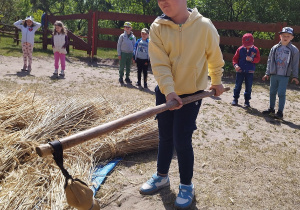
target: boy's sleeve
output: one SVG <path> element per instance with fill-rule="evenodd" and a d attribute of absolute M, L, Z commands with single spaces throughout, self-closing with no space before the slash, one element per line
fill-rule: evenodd
<path fill-rule="evenodd" d="M 23 20 L 19 20 L 15 22 L 14 25 L 16 27 L 19 29 L 22 29 L 22 25 L 20 24 L 24 21 Z"/>
<path fill-rule="evenodd" d="M 256 54 L 254 58 L 253 59 L 252 63 L 259 63 L 260 59 L 260 52 L 258 48 L 254 46 L 255 50 L 256 50 Z"/>
<path fill-rule="evenodd" d="M 139 40 L 137 40 L 134 46 L 133 54 L 133 58 L 135 61 L 135 57 L 138 45 Z"/>
<path fill-rule="evenodd" d="M 174 82 L 171 70 L 171 66 L 170 62 L 169 57 L 165 50 L 159 35 L 159 31 L 158 33 L 157 28 L 153 23 L 150 28 L 149 50 L 149 55 L 151 59 L 151 65 L 153 73 L 154 76 L 162 93 L 166 96 L 171 92 L 175 92 L 174 87 Z"/>
<path fill-rule="evenodd" d="M 235 65 L 238 65 L 239 58 L 240 54 L 239 56 L 240 49 L 239 47 L 236 51 L 236 52 L 232 60 L 232 63 L 235 68 Z"/>
<path fill-rule="evenodd" d="M 292 76 L 294 78 L 298 78 L 299 66 L 299 50 L 297 49 L 295 53 L 291 56 L 293 56 Z"/>
<path fill-rule="evenodd" d="M 272 61 L 271 60 L 272 55 L 273 51 L 273 47 L 272 47 L 269 54 L 267 62 L 267 66 L 266 70 L 265 75 L 268 75 L 269 77 L 270 73 L 270 65 Z"/>
<path fill-rule="evenodd" d="M 117 45 L 117 52 L 118 56 L 121 56 L 121 51 L 122 37 L 122 33 L 119 37 Z"/>
<path fill-rule="evenodd" d="M 208 64 L 208 73 L 211 78 L 211 85 L 220 85 L 221 83 L 221 79 L 223 74 L 223 70 L 224 62 L 222 53 L 219 46 L 220 38 L 216 29 L 210 20 L 209 19 L 210 25 L 210 27 L 208 27 L 208 36 L 206 44 L 206 53 Z"/>

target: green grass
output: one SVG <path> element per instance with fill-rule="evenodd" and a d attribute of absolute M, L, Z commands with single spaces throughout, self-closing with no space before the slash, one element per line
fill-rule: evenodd
<path fill-rule="evenodd" d="M 18 46 L 16 42 L 15 43 L 12 36 L 2 35 L 0 37 L 0 55 L 9 56 L 15 56 L 17 57 L 22 56 L 21 44 L 20 42 Z M 116 49 L 98 48 L 97 50 L 97 54 L 94 58 L 107 59 L 116 59 L 118 58 Z M 42 43 L 35 43 L 34 47 L 33 56 L 38 57 L 45 57 L 52 56 L 53 54 L 51 45 L 48 45 L 47 50 L 43 50 L 43 46 Z M 74 49 L 71 45 L 70 48 L 70 52 L 67 56 L 73 57 L 80 58 L 89 56 L 86 51 L 78 50 Z M 40 36 L 41 38 L 40 34 L 35 36 L 35 41 L 41 41 Z"/>

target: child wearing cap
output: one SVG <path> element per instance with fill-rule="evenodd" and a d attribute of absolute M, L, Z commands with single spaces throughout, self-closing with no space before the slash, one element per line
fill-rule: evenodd
<path fill-rule="evenodd" d="M 35 33 L 41 25 L 40 23 L 34 21 L 32 17 L 31 16 L 27 16 L 25 20 L 19 20 L 14 23 L 14 26 L 21 30 L 22 34 L 22 40 L 21 38 L 23 57 L 24 64 L 22 69 L 22 71 L 26 71 L 30 72 L 31 71 L 32 61 L 32 55 L 34 43 L 34 39 Z"/>
<path fill-rule="evenodd" d="M 148 45 L 149 41 L 148 37 L 149 35 L 149 31 L 147 28 L 143 28 L 141 31 L 141 37 L 143 38 L 138 39 L 136 43 L 135 42 L 134 53 L 134 61 L 136 62 L 138 70 L 137 74 L 138 80 L 136 84 L 137 86 L 141 86 L 141 75 L 143 71 L 144 87 L 145 88 L 147 88 L 147 74 L 149 63 Z"/>
<path fill-rule="evenodd" d="M 198 12 L 197 8 L 191 9 L 187 9 L 187 0 L 158 0 L 158 5 L 164 14 L 155 19 L 150 28 L 149 49 L 153 74 L 158 84 L 155 89 L 156 105 L 159 105 L 174 100 L 178 101 L 178 106 L 157 115 L 159 134 L 159 141 L 156 171 L 149 180 L 142 185 L 140 189 L 140 193 L 146 195 L 152 194 L 165 187 L 170 186 L 169 173 L 170 164 L 173 158 L 174 148 L 176 151 L 180 177 L 179 190 L 175 203 L 175 208 L 189 208 L 192 204 L 195 194 L 195 188 L 192 182 L 194 162 L 194 155 L 192 141 L 193 132 L 197 129 L 196 122 L 202 100 L 200 100 L 184 105 L 181 98 L 193 95 L 201 92 L 207 88 L 208 78 L 208 73 L 211 79 L 210 89 L 215 89 L 215 96 L 219 96 L 224 92 L 224 88 L 221 82 L 224 62 L 222 54 L 219 45 L 219 36 L 217 30 L 209 19 L 204 17 Z"/>
<path fill-rule="evenodd" d="M 243 81 L 245 80 L 244 105 L 246 107 L 250 107 L 250 103 L 252 88 L 253 79 L 253 75 L 255 71 L 255 64 L 259 62 L 260 60 L 260 54 L 259 50 L 256 46 L 252 45 L 254 44 L 254 39 L 251 33 L 247 33 L 243 35 L 242 40 L 242 46 L 241 46 L 237 49 L 232 61 L 234 67 L 236 71 L 236 79 L 233 98 L 232 105 L 234 106 L 238 105 L 238 98 L 240 97 L 240 93 L 242 86 Z"/>
<path fill-rule="evenodd" d="M 120 61 L 119 76 L 119 81 L 122 85 L 124 83 L 123 79 L 124 73 L 124 69 L 126 66 L 126 75 L 125 82 L 131 84 L 132 82 L 129 77 L 130 77 L 130 70 L 132 59 L 133 61 L 132 56 L 134 48 L 135 42 L 136 44 L 136 39 L 131 30 L 132 30 L 132 26 L 130 22 L 125 22 L 124 25 L 124 33 L 120 35 L 118 41 L 117 45 L 117 49 L 118 57 Z"/>
<path fill-rule="evenodd" d="M 270 79 L 270 89 L 269 108 L 261 113 L 270 115 L 268 114 L 275 115 L 275 109 L 276 95 L 278 94 L 279 101 L 278 106 L 278 111 L 274 117 L 278 119 L 283 119 L 283 112 L 285 104 L 286 96 L 286 91 L 290 75 L 293 77 L 290 83 L 296 82 L 294 83 L 299 84 L 298 76 L 299 66 L 299 52 L 298 48 L 291 43 L 291 42 L 294 37 L 294 33 L 292 27 L 284 27 L 280 33 L 280 42 L 272 47 L 269 54 L 265 76 L 261 79 L 264 81 Z"/>

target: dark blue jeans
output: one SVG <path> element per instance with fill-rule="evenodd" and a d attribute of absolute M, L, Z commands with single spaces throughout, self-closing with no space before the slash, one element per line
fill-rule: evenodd
<path fill-rule="evenodd" d="M 245 88 L 244 97 L 245 101 L 249 101 L 251 98 L 252 87 L 253 79 L 253 73 L 240 72 L 236 72 L 236 81 L 234 91 L 234 98 L 237 99 L 240 97 L 240 93 L 242 86 L 243 81 L 245 80 Z"/>
<path fill-rule="evenodd" d="M 174 147 L 177 154 L 179 168 L 180 178 L 180 183 L 183 184 L 190 185 L 193 176 L 194 156 L 192 144 L 192 137 L 193 131 L 197 129 L 196 124 L 196 119 L 198 115 L 202 100 L 198 100 L 200 101 L 193 102 L 184 106 L 178 110 L 171 111 L 169 110 L 159 114 L 157 116 L 159 132 L 159 144 L 158 153 L 157 168 L 157 172 L 163 174 L 168 174 L 170 165 L 173 155 Z M 166 101 L 165 95 L 161 93 L 158 86 L 155 88 L 156 98 L 156 105 L 164 104 Z M 182 95 L 181 98 L 185 97 L 190 95 Z M 198 93 L 203 91 L 199 91 Z"/>

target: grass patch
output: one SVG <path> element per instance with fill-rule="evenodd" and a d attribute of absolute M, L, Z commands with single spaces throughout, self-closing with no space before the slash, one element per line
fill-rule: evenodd
<path fill-rule="evenodd" d="M 13 56 L 18 57 L 22 56 L 21 41 L 18 46 L 16 41 L 15 43 L 14 40 L 12 36 L 4 35 L 0 37 L 0 54 L 6 56 Z M 34 46 L 33 56 L 36 57 L 45 57 L 53 56 L 52 46 L 50 45 L 47 46 L 47 50 L 43 50 L 43 44 L 41 43 L 35 43 Z M 97 54 L 94 58 L 107 59 L 118 59 L 117 53 L 116 49 L 100 48 L 97 49 Z M 86 51 L 78 50 L 74 49 L 71 45 L 70 48 L 70 52 L 67 56 L 78 58 L 87 57 L 89 56 Z M 41 36 L 36 34 L 35 38 L 35 42 L 41 41 Z"/>

